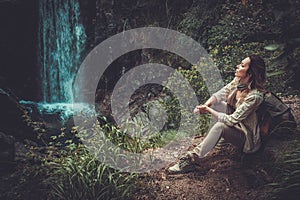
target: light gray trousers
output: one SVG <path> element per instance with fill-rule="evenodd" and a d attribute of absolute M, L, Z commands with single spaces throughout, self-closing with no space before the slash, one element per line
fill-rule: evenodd
<path fill-rule="evenodd" d="M 225 141 L 230 143 L 236 146 L 237 148 L 242 149 L 245 141 L 245 136 L 243 132 L 239 129 L 235 127 L 231 127 L 221 122 L 216 122 L 209 131 L 205 138 L 204 139 L 200 144 L 196 146 L 194 150 L 197 154 L 199 157 L 203 157 L 207 154 L 213 149 L 220 139 L 222 137 Z M 220 112 L 226 112 L 228 113 L 224 107 L 226 105 L 220 105 L 215 106 L 214 109 L 219 111 Z"/>
<path fill-rule="evenodd" d="M 194 150 L 200 158 L 203 157 L 213 149 L 220 139 L 222 137 L 225 141 L 230 143 L 236 146 L 237 148 L 242 149 L 245 141 L 245 137 L 244 133 L 240 130 L 234 127 L 230 127 L 225 124 L 221 122 L 216 122 L 210 130 L 204 139 L 200 144 L 196 146 Z"/>

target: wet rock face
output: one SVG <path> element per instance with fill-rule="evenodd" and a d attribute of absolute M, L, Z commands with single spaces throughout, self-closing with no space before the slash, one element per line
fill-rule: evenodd
<path fill-rule="evenodd" d="M 13 135 L 13 136 L 18 138 L 22 137 L 22 124 L 23 126 L 22 116 L 24 113 L 22 109 L 22 107 L 20 107 L 18 103 L 18 99 L 13 95 L 8 92 L 7 90 L 3 89 L 1 89 L 0 94 L 0 103 L 1 101 L 0 107 L 1 111 L 0 114 L 0 118 L 1 124 L 0 131 L 7 133 L 5 134 Z"/>
<path fill-rule="evenodd" d="M 15 144 L 15 139 L 14 137 L 10 135 L 6 135 L 5 133 L 1 132 L 0 133 L 0 168 L 4 165 L 8 165 L 12 162 L 14 161 L 15 155 L 15 149 L 14 142 Z"/>
<path fill-rule="evenodd" d="M 0 39 L 0 52 L 1 58 L 0 62 L 1 68 L 0 83 L 4 82 L 11 89 L 21 98 L 35 100 L 39 97 L 37 92 L 39 85 L 38 80 L 39 76 L 39 72 L 36 55 L 37 40 L 36 35 L 37 35 L 38 13 L 38 0 L 29 0 L 25 1 L 17 0 L 0 1 L 0 22 L 1 26 Z"/>
<path fill-rule="evenodd" d="M 6 135 L 10 135 L 17 140 L 21 141 L 27 139 L 37 142 L 37 135 L 42 127 L 42 123 L 35 122 L 41 120 L 36 117 L 31 116 L 29 110 L 19 103 L 19 98 L 7 88 L 0 88 L 0 111 L 1 109 L 0 116 L 0 132 Z M 9 141 L 7 138 L 5 141 Z"/>

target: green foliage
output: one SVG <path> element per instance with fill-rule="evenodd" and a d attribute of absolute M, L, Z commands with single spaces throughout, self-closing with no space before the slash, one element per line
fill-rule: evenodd
<path fill-rule="evenodd" d="M 137 177 L 135 174 L 123 173 L 113 169 L 100 162 L 97 158 L 88 151 L 83 145 L 78 145 L 75 150 L 72 145 L 71 145 L 63 155 L 59 155 L 59 157 L 45 163 L 50 170 L 48 181 L 51 188 L 49 199 L 71 199 L 69 200 L 78 199 L 126 199 L 130 194 L 130 192 L 134 185 Z"/>
<path fill-rule="evenodd" d="M 198 100 L 199 104 L 203 104 L 209 98 L 211 94 L 209 94 L 204 78 L 197 69 L 197 66 L 192 66 L 191 69 L 185 70 L 187 69 L 179 68 L 178 70 L 188 82 L 193 89 Z M 199 125 L 195 127 L 194 132 L 197 134 L 202 135 L 206 133 L 207 132 L 210 120 L 210 116 L 208 115 L 199 115 L 201 116 L 197 116 L 197 121 L 195 124 Z M 195 116 L 192 112 L 193 117 L 195 117 Z M 191 94 L 187 94 L 185 95 L 189 95 Z"/>
<path fill-rule="evenodd" d="M 203 78 L 201 74 L 197 68 L 197 66 L 192 66 L 191 69 L 185 69 L 181 67 L 178 68 L 178 72 L 183 75 L 183 76 L 188 82 L 193 89 L 196 95 L 198 100 L 200 103 L 204 103 L 209 97 L 210 95 L 205 84 L 205 80 Z"/>
<path fill-rule="evenodd" d="M 281 49 L 277 50 L 277 56 L 272 59 L 269 66 L 269 79 L 271 84 L 269 84 L 269 89 L 278 93 L 286 95 L 295 95 L 299 94 L 299 90 L 300 90 L 299 86 L 298 81 L 300 69 L 299 65 L 300 61 L 300 47 L 291 50 L 287 46 L 282 44 L 280 47 Z"/>
<path fill-rule="evenodd" d="M 250 54 L 256 53 L 262 56 L 266 61 L 268 65 L 268 78 L 269 82 L 267 88 L 277 93 L 287 94 L 286 95 L 299 93 L 299 88 L 295 81 L 299 75 L 300 52 L 299 49 L 299 26 L 300 18 L 299 11 L 300 5 L 298 1 L 270 1 L 266 2 L 262 1 L 247 1 L 243 4 L 240 2 L 233 2 L 228 0 L 212 7 L 207 11 L 199 12 L 202 8 L 194 8 L 190 13 L 186 14 L 184 19 L 180 22 L 179 26 L 181 30 L 196 39 L 207 49 L 214 59 L 222 74 L 226 82 L 230 81 L 233 76 L 229 71 L 234 71 L 235 66 L 245 57 Z M 218 13 L 214 18 L 212 12 Z M 203 12 L 208 16 L 202 16 Z"/>
<path fill-rule="evenodd" d="M 186 108 L 182 108 L 179 103 L 178 98 L 165 88 L 165 91 L 167 98 L 164 98 L 163 104 L 167 111 L 168 117 L 167 128 L 179 129 L 179 126 L 185 130 L 189 130 L 191 132 L 188 134 L 199 134 L 201 135 L 207 132 L 209 120 L 209 116 L 205 115 L 196 116 L 193 112 L 194 107 L 197 105 L 203 103 L 208 99 L 210 95 L 205 84 L 205 82 L 199 71 L 197 70 L 197 66 L 192 66 L 191 69 L 184 69 L 183 67 L 179 67 L 176 71 L 182 75 L 187 82 L 185 83 L 181 83 L 178 77 L 174 76 L 170 77 L 166 85 L 171 88 L 176 88 L 176 90 L 180 92 L 181 99 L 185 99 L 186 103 L 191 109 Z M 190 91 L 186 87 L 186 83 L 192 88 L 193 92 L 191 95 Z M 191 104 L 193 102 L 192 98 L 195 97 L 197 101 L 196 105 Z M 195 127 L 188 127 L 190 123 Z"/>
<path fill-rule="evenodd" d="M 262 52 L 264 45 L 263 43 L 254 42 L 252 43 L 241 43 L 237 41 L 230 44 L 222 46 L 218 45 L 214 46 L 209 46 L 209 51 L 221 73 L 223 78 L 224 78 L 226 83 L 230 82 L 234 77 L 234 72 L 236 69 L 236 65 L 240 63 L 242 59 L 243 59 L 247 56 L 255 52 Z"/>
<path fill-rule="evenodd" d="M 269 184 L 275 187 L 275 189 L 273 195 L 273 199 L 283 199 L 288 196 L 291 197 L 298 197 L 300 194 L 300 158 L 299 160 L 300 154 L 300 148 L 297 146 L 294 150 L 286 153 L 279 159 L 277 161 L 276 166 L 278 166 L 277 182 Z M 297 144 L 293 144 L 294 146 Z"/>
<path fill-rule="evenodd" d="M 240 63 L 242 59 L 251 54 L 256 53 L 263 57 L 265 59 L 267 66 L 267 81 L 266 88 L 271 91 L 282 94 L 288 95 L 293 94 L 297 94 L 297 91 L 295 87 L 295 70 L 291 70 L 292 66 L 290 65 L 293 64 L 295 69 L 298 67 L 296 63 L 300 62 L 298 49 L 295 49 L 295 53 L 289 55 L 289 58 L 281 58 L 282 50 L 281 46 L 276 44 L 271 41 L 262 42 L 240 43 L 239 41 L 223 46 L 218 45 L 214 46 L 209 46 L 209 52 L 220 71 L 226 83 L 230 82 L 233 78 L 236 65 Z M 293 56 L 296 58 L 290 58 Z"/>
<path fill-rule="evenodd" d="M 224 46 L 228 44 L 232 44 L 232 42 L 237 41 L 241 41 L 256 30 L 257 24 L 253 19 L 246 17 L 242 15 L 237 15 L 231 14 L 233 15 L 227 15 L 221 20 L 220 20 L 218 24 L 212 27 L 209 31 L 209 37 L 207 42 L 209 46 L 216 46 L 214 45 Z"/>
<path fill-rule="evenodd" d="M 143 120 L 138 117 L 134 117 L 132 120 L 127 122 L 124 127 L 117 127 L 111 124 L 112 123 L 107 123 L 91 131 L 97 135 L 100 135 L 99 131 L 104 131 L 105 137 L 98 138 L 96 135 L 94 141 L 88 141 L 89 146 L 95 146 L 96 148 L 99 146 L 97 143 L 100 139 L 102 143 L 107 143 L 111 142 L 115 145 L 121 149 L 131 152 L 136 153 L 141 153 L 146 150 L 151 149 L 160 148 L 172 141 L 179 140 L 184 137 L 190 133 L 181 132 L 175 129 L 173 125 L 169 124 L 170 127 L 167 127 L 161 130 L 158 130 L 155 132 L 152 130 L 147 129 L 147 125 L 145 125 Z M 207 115 L 206 118 L 202 118 L 200 122 L 204 124 L 207 123 Z M 104 154 L 108 152 L 101 152 L 101 149 L 97 149 L 93 152 L 98 151 L 98 154 Z M 114 154 L 118 154 L 118 150 L 114 150 Z M 193 130 L 189 130 L 194 134 Z M 172 120 L 167 122 L 173 122 Z"/>
<path fill-rule="evenodd" d="M 209 39 L 209 35 L 208 31 L 218 22 L 218 20 L 223 17 L 221 16 L 222 12 L 220 8 L 222 7 L 222 0 L 212 0 L 208 1 L 195 1 L 193 2 L 193 6 L 185 13 L 184 14 L 182 19 L 178 20 L 178 24 L 177 27 L 180 32 L 182 32 L 191 37 L 197 41 L 199 41 L 202 45 L 207 46 L 206 43 L 208 37 Z M 214 14 L 217 12 L 219 15 Z"/>
<path fill-rule="evenodd" d="M 178 26 L 180 31 L 186 34 L 195 39 L 197 39 L 199 36 L 198 31 L 203 25 L 205 21 L 205 19 L 197 17 L 197 10 L 194 9 L 194 10 L 185 14 L 185 18 L 180 22 Z"/>

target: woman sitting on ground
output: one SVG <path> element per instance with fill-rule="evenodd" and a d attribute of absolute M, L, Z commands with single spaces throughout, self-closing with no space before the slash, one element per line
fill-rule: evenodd
<path fill-rule="evenodd" d="M 185 172 L 189 171 L 193 168 L 191 164 L 192 160 L 196 158 L 202 158 L 207 155 L 210 151 L 217 144 L 221 137 L 227 142 L 231 143 L 246 153 L 251 153 L 255 152 L 259 149 L 261 144 L 260 131 L 258 123 L 258 117 L 256 111 L 263 100 L 264 86 L 266 79 L 266 66 L 264 61 L 259 55 L 250 55 L 239 64 L 236 67 L 235 76 L 234 80 L 215 93 L 207 100 L 205 104 L 197 106 L 194 110 L 194 114 L 202 114 L 209 113 L 218 120 L 217 121 L 210 130 L 202 142 L 191 151 L 188 151 L 186 155 L 180 158 L 178 163 L 172 166 L 167 170 L 171 173 L 178 172 Z"/>

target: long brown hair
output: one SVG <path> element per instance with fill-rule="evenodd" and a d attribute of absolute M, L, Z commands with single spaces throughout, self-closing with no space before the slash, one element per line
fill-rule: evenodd
<path fill-rule="evenodd" d="M 255 54 L 253 54 L 248 56 L 250 59 L 249 69 L 248 69 L 247 73 L 251 75 L 250 80 L 250 89 L 253 89 L 264 90 L 264 85 L 266 81 L 266 65 L 263 59 L 259 56 Z"/>
<path fill-rule="evenodd" d="M 249 70 L 248 68 L 247 73 L 251 76 L 249 80 L 250 83 L 247 89 L 242 92 L 240 102 L 243 102 L 244 98 L 247 96 L 251 89 L 256 89 L 262 92 L 265 92 L 264 85 L 266 81 L 266 65 L 263 59 L 259 56 L 255 54 L 252 54 L 248 56 L 250 59 Z"/>

